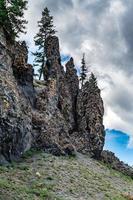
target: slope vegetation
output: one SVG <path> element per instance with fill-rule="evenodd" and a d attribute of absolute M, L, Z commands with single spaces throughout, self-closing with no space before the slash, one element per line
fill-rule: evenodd
<path fill-rule="evenodd" d="M 117 200 L 132 199 L 133 191 L 133 180 L 112 169 L 100 162 L 94 160 L 85 155 L 77 154 L 76 157 L 58 157 L 48 154 L 41 152 L 31 152 L 31 151 L 26 154 L 22 160 L 17 163 L 12 163 L 12 166 L 0 167 L 0 200 L 60 200 Z"/>

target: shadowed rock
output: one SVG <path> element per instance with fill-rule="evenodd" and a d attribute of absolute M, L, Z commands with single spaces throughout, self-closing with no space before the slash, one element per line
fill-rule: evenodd
<path fill-rule="evenodd" d="M 31 108 L 23 92 L 17 83 L 14 77 L 12 67 L 15 49 L 14 45 L 13 47 L 8 45 L 4 36 L 4 33 L 1 28 L 0 35 L 0 89 L 0 163 L 6 163 L 6 161 L 10 161 L 16 159 L 20 157 L 24 151 L 28 150 L 31 146 L 31 132 L 32 128 L 31 123 Z"/>

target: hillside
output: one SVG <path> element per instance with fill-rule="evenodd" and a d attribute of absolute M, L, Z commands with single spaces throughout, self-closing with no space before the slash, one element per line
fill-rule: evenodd
<path fill-rule="evenodd" d="M 129 199 L 123 196 L 127 194 L 133 195 L 133 180 L 129 178 L 99 162 L 89 158 L 89 157 L 78 153 L 76 157 L 57 157 L 50 154 L 39 152 L 38 153 L 32 152 L 28 152 L 20 162 L 12 164 L 12 166 L 8 167 L 0 167 L 0 200 L 21 200 L 74 200 L 120 200 Z"/>

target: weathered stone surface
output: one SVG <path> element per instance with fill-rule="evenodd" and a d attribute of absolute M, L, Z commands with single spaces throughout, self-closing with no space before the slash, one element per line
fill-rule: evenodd
<path fill-rule="evenodd" d="M 69 134 L 69 130 L 71 130 L 74 123 L 74 120 L 72 110 L 72 103 L 69 90 L 67 85 L 65 81 L 65 73 L 63 68 L 60 63 L 60 59 L 59 44 L 58 38 L 54 36 L 55 37 L 49 37 L 46 41 L 47 46 L 46 51 L 47 59 L 46 66 L 44 70 L 44 76 L 47 84 L 40 87 L 42 88 L 36 87 L 37 98 L 36 103 L 36 110 L 33 114 L 33 125 L 34 145 L 38 148 L 40 148 L 57 155 L 67 154 L 71 154 L 74 152 L 74 148 L 70 141 Z"/>
<path fill-rule="evenodd" d="M 84 153 L 88 152 L 89 153 L 95 158 L 99 158 L 102 151 L 103 150 L 105 135 L 103 123 L 104 108 L 102 99 L 100 95 L 100 89 L 96 86 L 89 82 L 86 82 L 82 90 L 80 90 L 77 101 L 77 116 L 78 132 L 73 133 L 72 137 L 73 143 L 76 147 L 77 150 Z"/>
<path fill-rule="evenodd" d="M 33 85 L 33 75 L 34 73 L 32 65 L 28 64 L 27 65 L 28 57 L 28 49 L 26 45 L 25 41 L 24 41 L 20 43 L 16 42 L 14 46 L 13 59 L 14 57 L 12 65 L 13 73 L 17 81 L 19 86 L 23 92 L 23 93 L 27 99 L 32 104 L 30 105 L 34 106 L 36 97 L 35 96 L 35 91 Z"/>
<path fill-rule="evenodd" d="M 76 110 L 77 98 L 79 90 L 79 82 L 77 74 L 77 70 L 75 69 L 74 62 L 73 58 L 69 58 L 71 59 L 67 62 L 66 67 L 66 71 L 65 78 L 66 84 L 68 87 L 69 92 L 70 94 L 72 105 L 72 110 L 74 121 L 73 130 L 77 130 L 77 112 Z"/>
<path fill-rule="evenodd" d="M 101 160 L 105 163 L 112 167 L 114 169 L 118 171 L 123 173 L 124 174 L 129 176 L 133 178 L 133 168 L 121 161 L 117 158 L 113 152 L 107 151 L 103 151 L 101 155 Z"/>
<path fill-rule="evenodd" d="M 72 146 L 68 132 L 68 128 L 69 126 L 64 119 L 63 115 L 62 114 L 57 106 L 58 98 L 56 79 L 54 79 L 49 82 L 48 86 L 42 86 L 42 89 L 36 88 L 37 94 L 36 110 L 33 113 L 33 117 L 32 121 L 33 125 L 33 131 L 34 139 L 33 146 L 46 151 L 47 152 L 53 153 L 54 155 L 58 155 L 73 154 L 74 152 L 74 147 Z"/>
<path fill-rule="evenodd" d="M 55 36 L 49 36 L 46 41 L 45 43 L 46 49 L 46 57 L 47 59 L 44 71 L 44 78 L 46 81 L 51 78 L 59 78 L 59 77 L 62 73 L 62 67 L 60 62 L 61 58 L 60 60 L 59 42 L 58 38 Z"/>
<path fill-rule="evenodd" d="M 4 34 L 1 28 L 0 37 L 0 156 L 0 164 L 5 158 L 5 162 L 8 161 L 18 158 L 25 151 L 30 148 L 31 144 L 31 128 L 32 130 L 31 121 L 31 109 L 28 103 L 26 98 L 25 98 L 21 89 L 17 84 L 17 83 L 14 77 L 12 67 L 13 57 L 13 53 L 15 49 L 15 47 L 9 48 L 4 37 Z"/>

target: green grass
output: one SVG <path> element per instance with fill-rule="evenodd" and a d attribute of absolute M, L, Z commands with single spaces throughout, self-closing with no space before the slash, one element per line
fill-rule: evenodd
<path fill-rule="evenodd" d="M 10 166 L 4 167 L 0 167 L 0 200 L 64 200 L 71 200 L 80 199 L 81 196 L 85 200 L 99 200 L 98 195 L 103 195 L 103 200 L 123 200 L 127 198 L 122 195 L 132 190 L 133 180 L 124 176 L 120 173 L 108 168 L 104 165 L 95 161 L 93 162 L 86 157 L 84 159 L 85 163 L 81 160 L 75 157 L 57 157 L 41 152 L 33 150 L 28 151 L 18 163 L 13 162 Z M 112 181 L 113 179 L 119 183 L 121 187 L 118 187 L 118 184 Z M 91 161 L 91 166 L 89 163 Z"/>

